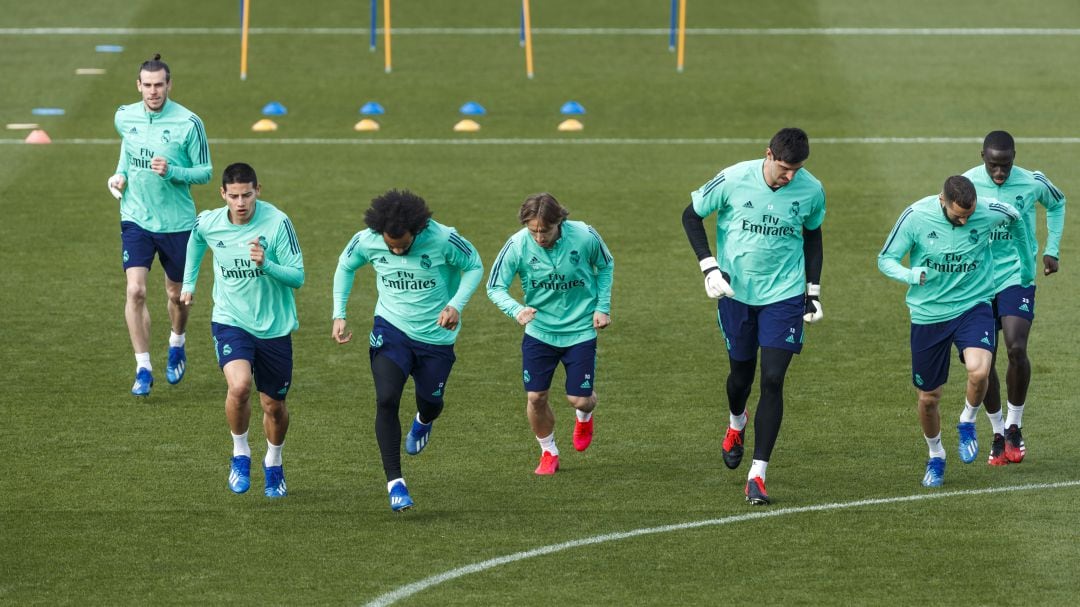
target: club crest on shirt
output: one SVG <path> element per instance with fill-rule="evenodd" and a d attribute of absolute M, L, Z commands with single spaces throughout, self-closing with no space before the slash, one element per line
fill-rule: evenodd
<path fill-rule="evenodd" d="M 578 251 L 572 250 L 569 257 L 572 264 L 577 265 L 580 261 L 580 255 Z"/>
<path fill-rule="evenodd" d="M 421 254 L 420 266 L 424 269 L 430 269 L 432 265 L 432 262 L 430 258 L 427 254 Z"/>
<path fill-rule="evenodd" d="M 267 239 L 263 236 L 259 236 L 258 239 L 258 244 L 262 249 L 266 250 L 268 244 Z"/>
<path fill-rule="evenodd" d="M 169 129 L 162 130 L 161 139 L 161 143 L 166 144 L 171 141 L 171 135 Z"/>
<path fill-rule="evenodd" d="M 979 240 L 978 230 L 972 229 L 969 234 L 968 240 L 972 244 L 977 244 Z"/>
<path fill-rule="evenodd" d="M 798 217 L 800 210 L 800 205 L 799 201 L 794 201 L 791 203 L 790 214 L 793 217 Z"/>

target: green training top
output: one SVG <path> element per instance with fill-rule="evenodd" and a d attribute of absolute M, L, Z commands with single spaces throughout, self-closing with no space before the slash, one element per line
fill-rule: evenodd
<path fill-rule="evenodd" d="M 901 215 L 888 237 L 878 257 L 878 267 L 886 276 L 910 285 L 906 297 L 912 324 L 929 324 L 947 321 L 957 317 L 981 302 L 990 302 L 995 293 L 993 277 L 993 259 L 990 249 L 992 232 L 1003 224 L 1007 228 L 1018 256 L 1022 258 L 1021 281 L 1026 285 L 1032 283 L 1034 270 L 1033 257 L 1023 253 L 1028 247 L 1026 233 L 1018 212 L 1009 204 L 982 198 L 977 199 L 975 210 L 964 226 L 954 226 L 946 217 L 937 195 L 931 195 L 909 206 Z M 905 255 L 909 256 L 910 270 L 900 263 Z M 925 285 L 918 285 L 923 271 L 926 275 Z"/>
<path fill-rule="evenodd" d="M 430 219 L 427 226 L 419 232 L 405 255 L 395 255 L 388 248 L 381 233 L 368 229 L 356 233 L 340 256 L 334 279 L 334 319 L 346 319 L 346 308 L 356 270 L 368 263 L 372 264 L 377 277 L 378 298 L 374 314 L 381 317 L 416 341 L 439 345 L 453 344 L 461 327 L 461 321 L 453 331 L 437 325 L 439 314 L 448 305 L 461 312 L 482 280 L 483 268 L 479 254 L 472 245 L 453 229 Z"/>
<path fill-rule="evenodd" d="M 213 172 L 205 129 L 199 117 L 175 101 L 166 100 L 162 110 L 156 113 L 148 111 L 142 101 L 133 104 L 120 106 L 115 115 L 114 125 L 122 140 L 120 155 L 115 173 L 125 176 L 126 184 L 120 204 L 121 220 L 133 222 L 148 231 L 158 233 L 182 232 L 192 229 L 196 212 L 189 185 L 208 183 Z M 168 160 L 169 169 L 163 178 L 150 169 L 151 161 L 156 155 Z"/>
<path fill-rule="evenodd" d="M 1059 247 L 1065 220 L 1065 197 L 1041 172 L 1028 170 L 1014 166 L 1007 181 L 1000 186 L 994 183 L 982 164 L 967 171 L 964 175 L 972 181 L 980 197 L 985 197 L 1009 203 L 1021 214 L 1030 249 L 1030 254 L 1034 259 L 1038 253 L 1038 240 L 1036 234 L 1036 202 L 1042 204 L 1046 210 L 1047 237 L 1044 255 L 1059 257 Z M 993 231 L 991 249 L 994 259 L 995 269 L 994 276 L 997 292 L 1020 284 L 1020 259 L 1011 243 L 1009 233 L 1002 225 Z"/>
<path fill-rule="evenodd" d="M 764 158 L 739 163 L 725 169 L 691 195 L 695 213 L 703 218 L 714 212 L 717 216 L 717 259 L 721 270 L 728 273 L 735 300 L 750 305 L 766 305 L 805 293 L 804 229 L 811 230 L 821 227 L 825 213 L 825 194 L 821 183 L 805 169 L 799 169 L 789 183 L 774 191 L 766 184 L 763 173 Z"/>
<path fill-rule="evenodd" d="M 212 321 L 241 328 L 258 338 L 265 339 L 285 336 L 299 327 L 294 291 L 303 285 L 305 277 L 302 253 L 291 221 L 285 214 L 268 202 L 257 200 L 251 220 L 245 225 L 236 225 L 229 220 L 228 206 L 200 213 L 188 243 L 182 291 L 194 293 L 202 259 L 208 247 L 212 251 L 214 274 Z M 257 267 L 250 257 L 250 243 L 257 239 L 266 253 L 262 268 Z"/>
<path fill-rule="evenodd" d="M 567 347 L 596 337 L 593 321 L 594 311 L 610 314 L 614 261 L 602 238 L 591 226 L 579 221 L 563 221 L 559 238 L 549 250 L 537 244 L 527 228 L 523 228 L 508 239 L 492 267 L 487 285 L 487 296 L 508 316 L 514 319 L 525 306 L 537 309 L 535 318 L 525 326 L 526 334 L 555 347 Z M 515 276 L 520 276 L 525 304 L 519 303 L 507 292 Z"/>

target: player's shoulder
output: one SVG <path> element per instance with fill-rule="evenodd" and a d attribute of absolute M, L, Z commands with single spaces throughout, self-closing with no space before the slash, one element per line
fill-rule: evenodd
<path fill-rule="evenodd" d="M 977 206 L 983 208 L 992 215 L 1003 214 L 1015 219 L 1020 216 L 1018 210 L 1011 203 L 990 197 L 984 197 L 980 196 L 977 200 Z"/>
<path fill-rule="evenodd" d="M 223 206 L 217 208 L 204 210 L 198 213 L 196 217 L 196 227 L 206 229 L 223 220 L 228 221 L 228 206 Z"/>
<path fill-rule="evenodd" d="M 140 102 L 119 105 L 114 115 L 114 122 L 119 124 L 119 123 L 140 118 L 143 114 L 139 106 L 143 104 Z"/>
<path fill-rule="evenodd" d="M 722 174 L 733 182 L 755 177 L 759 175 L 765 159 L 753 159 L 739 162 L 723 169 L 720 174 Z"/>

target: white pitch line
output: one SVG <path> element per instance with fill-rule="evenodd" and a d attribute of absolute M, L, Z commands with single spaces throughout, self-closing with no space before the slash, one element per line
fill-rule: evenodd
<path fill-rule="evenodd" d="M 693 36 L 955 36 L 1080 36 L 1079 28 L 908 28 L 828 27 L 824 28 L 686 28 L 686 34 Z M 238 35 L 241 29 L 232 27 L 182 27 L 164 28 L 106 27 L 0 27 L 0 35 L 17 36 L 60 35 Z M 671 31 L 667 28 L 625 28 L 609 27 L 587 28 L 533 28 L 532 32 L 537 35 L 586 36 L 667 36 Z M 515 36 L 521 31 L 517 28 L 476 27 L 472 28 L 412 27 L 391 29 L 392 35 Z M 248 30 L 251 35 L 333 35 L 364 36 L 370 33 L 369 28 L 343 27 L 255 27 Z M 380 34 L 384 31 L 379 27 L 376 32 Z"/>
<path fill-rule="evenodd" d="M 215 145 L 279 145 L 410 146 L 421 145 L 444 146 L 485 146 L 600 145 L 744 145 L 768 143 L 768 137 L 760 138 L 589 138 L 585 139 L 565 138 L 411 138 L 384 139 L 340 138 L 210 138 L 209 143 Z M 813 144 L 854 145 L 897 144 L 961 144 L 982 143 L 983 136 L 974 137 L 814 137 Z M 1080 137 L 1017 137 L 1015 142 L 1023 144 L 1080 144 Z M 103 138 L 75 138 L 71 139 L 52 139 L 52 145 L 119 145 L 119 139 Z M 24 144 L 22 139 L 1 138 L 0 145 Z"/>
<path fill-rule="evenodd" d="M 714 526 L 787 515 L 807 513 L 953 497 L 1020 491 L 1067 488 L 1080 486 L 1080 480 L 1052 483 L 1023 485 L 936 493 L 930 492 L 898 497 L 870 499 L 810 506 L 761 510 L 727 517 L 647 528 L 642 528 L 624 532 L 594 536 L 546 546 L 490 559 L 444 572 L 395 589 L 366 603 L 366 607 L 384 607 L 428 589 L 436 585 L 464 576 L 485 571 L 499 566 L 580 547 L 589 546 L 648 535 Z"/>

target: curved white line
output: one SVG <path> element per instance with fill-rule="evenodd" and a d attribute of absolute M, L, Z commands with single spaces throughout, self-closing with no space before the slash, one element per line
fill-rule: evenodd
<path fill-rule="evenodd" d="M 795 514 L 815 512 L 961 496 L 1045 489 L 1067 488 L 1080 486 L 1080 479 L 1055 483 L 1033 484 L 981 489 L 923 493 L 901 497 L 866 499 L 857 501 L 755 511 L 722 518 L 637 529 L 625 532 L 600 535 L 537 548 L 491 559 L 450 570 L 401 587 L 377 597 L 366 603 L 366 607 L 384 607 L 437 585 L 467 575 L 483 572 L 498 566 L 576 548 L 648 535 L 735 523 L 751 520 Z"/>

